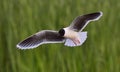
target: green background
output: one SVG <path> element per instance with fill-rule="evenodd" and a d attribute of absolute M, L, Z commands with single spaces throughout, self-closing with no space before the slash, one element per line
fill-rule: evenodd
<path fill-rule="evenodd" d="M 120 72 L 120 1 L 118 0 L 0 0 L 0 72 Z M 86 41 L 82 46 L 76 47 L 73 48 L 64 46 L 64 44 L 50 44 L 42 45 L 37 48 L 28 50 L 21 50 L 16 48 L 16 44 L 27 37 L 41 30 L 49 29 L 52 30 L 58 30 L 69 25 L 75 17 L 85 14 L 94 12 L 98 12 L 96 11 L 101 11 L 103 12 L 103 16 L 97 21 L 89 23 L 87 27 L 83 30 L 88 32 L 88 37 Z"/>

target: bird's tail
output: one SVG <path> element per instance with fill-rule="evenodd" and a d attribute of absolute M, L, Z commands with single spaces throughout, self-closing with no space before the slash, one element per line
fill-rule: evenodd
<path fill-rule="evenodd" d="M 66 39 L 65 44 L 65 46 L 74 47 L 75 46 L 79 46 L 83 44 L 87 38 L 87 32 L 79 32 L 79 36 L 80 44 L 77 44 L 77 45 L 70 39 Z"/>

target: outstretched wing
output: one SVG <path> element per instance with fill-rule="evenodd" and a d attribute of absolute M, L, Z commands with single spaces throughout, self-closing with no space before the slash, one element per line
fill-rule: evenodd
<path fill-rule="evenodd" d="M 70 24 L 69 28 L 76 31 L 82 31 L 90 21 L 94 21 L 99 19 L 102 15 L 102 12 L 97 12 L 95 13 L 88 14 L 80 16 L 79 16 L 73 20 L 74 21 Z"/>
<path fill-rule="evenodd" d="M 17 47 L 21 49 L 28 49 L 37 47 L 42 44 L 51 43 L 60 43 L 64 42 L 64 37 L 61 37 L 58 33 L 57 31 L 49 30 L 44 30 L 42 31 L 41 31 L 29 37 L 17 44 Z"/>

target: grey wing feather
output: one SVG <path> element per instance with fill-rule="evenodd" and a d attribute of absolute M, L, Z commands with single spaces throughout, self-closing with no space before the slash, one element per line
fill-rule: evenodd
<path fill-rule="evenodd" d="M 74 30 L 77 31 L 82 31 L 90 21 L 94 21 L 99 19 L 102 15 L 102 12 L 98 12 L 94 13 L 88 14 L 80 16 L 79 16 L 73 20 L 74 21 L 70 24 L 69 28 Z"/>
<path fill-rule="evenodd" d="M 42 44 L 51 43 L 60 43 L 64 42 L 64 38 L 60 36 L 59 35 L 57 31 L 47 30 L 43 30 L 45 31 L 41 31 L 27 38 L 21 42 L 17 44 L 17 47 L 21 49 L 28 49 L 37 47 Z"/>

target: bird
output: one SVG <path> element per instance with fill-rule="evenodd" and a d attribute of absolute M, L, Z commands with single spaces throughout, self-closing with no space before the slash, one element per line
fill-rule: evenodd
<path fill-rule="evenodd" d="M 71 47 L 80 46 L 86 41 L 87 37 L 87 31 L 83 31 L 83 29 L 87 26 L 89 22 L 99 20 L 100 18 L 103 14 L 100 10 L 99 12 L 97 12 L 81 15 L 76 17 L 68 27 L 62 28 L 58 31 L 52 30 L 43 30 L 36 33 L 28 37 L 22 41 L 17 44 L 16 47 L 20 49 L 30 49 L 35 48 L 43 44 L 56 43 L 64 43 L 65 46 Z"/>

